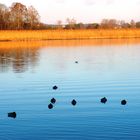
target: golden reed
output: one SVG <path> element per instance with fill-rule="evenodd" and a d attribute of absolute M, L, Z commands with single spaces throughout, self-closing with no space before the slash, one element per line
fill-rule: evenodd
<path fill-rule="evenodd" d="M 0 32 L 0 41 L 28 41 L 37 40 L 67 40 L 90 39 L 111 39 L 134 38 L 140 38 L 140 29 L 103 29 L 95 29 L 93 30 L 4 30 L 6 31 L 2 30 Z"/>

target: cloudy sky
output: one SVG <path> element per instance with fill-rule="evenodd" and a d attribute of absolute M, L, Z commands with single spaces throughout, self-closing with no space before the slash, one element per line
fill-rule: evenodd
<path fill-rule="evenodd" d="M 41 17 L 41 20 L 46 23 L 55 23 L 59 20 L 62 20 L 64 24 L 67 18 L 74 18 L 78 21 L 76 22 L 82 22 L 86 23 L 91 22 L 99 22 L 104 18 L 114 18 L 116 19 L 129 21 L 132 19 L 136 20 L 137 21 L 139 20 L 140 22 L 140 0 L 0 0 L 0 3 L 7 4 L 5 5 L 9 6 L 14 2 L 20 2 L 28 6 L 33 5 L 38 11 Z"/>

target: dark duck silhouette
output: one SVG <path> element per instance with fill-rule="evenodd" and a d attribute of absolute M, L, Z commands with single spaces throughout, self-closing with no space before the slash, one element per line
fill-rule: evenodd
<path fill-rule="evenodd" d="M 53 107 L 54 106 L 50 103 L 48 106 L 49 109 L 52 109 Z"/>
<path fill-rule="evenodd" d="M 76 100 L 73 99 L 71 102 L 71 103 L 74 107 L 77 103 Z"/>
<path fill-rule="evenodd" d="M 107 98 L 105 97 L 100 100 L 102 104 L 103 102 L 105 104 L 107 102 Z"/>
<path fill-rule="evenodd" d="M 53 104 L 57 103 L 56 102 L 56 99 L 54 98 L 53 98 L 49 101 Z"/>
<path fill-rule="evenodd" d="M 10 112 L 9 114 L 8 112 L 8 117 L 15 118 L 16 118 L 17 114 L 16 116 L 16 112 Z"/>
<path fill-rule="evenodd" d="M 57 85 L 53 86 L 53 90 L 57 90 L 59 88 L 56 86 Z"/>
<path fill-rule="evenodd" d="M 121 103 L 121 105 L 126 105 L 127 103 L 127 101 L 126 100 L 122 100 Z"/>

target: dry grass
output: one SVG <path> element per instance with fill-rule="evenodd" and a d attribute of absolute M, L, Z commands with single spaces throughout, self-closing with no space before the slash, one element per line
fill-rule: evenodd
<path fill-rule="evenodd" d="M 14 41 L 35 40 L 66 40 L 83 39 L 113 39 L 130 38 L 140 38 L 140 29 L 118 29 L 110 30 L 112 29 L 105 30 L 101 30 L 97 29 L 99 30 L 39 30 L 25 31 L 27 30 L 17 31 L 13 30 L 7 31 L 0 31 L 0 41 Z"/>

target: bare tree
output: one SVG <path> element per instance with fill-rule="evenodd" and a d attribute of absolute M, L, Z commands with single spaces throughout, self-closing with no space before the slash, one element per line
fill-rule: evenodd
<path fill-rule="evenodd" d="M 40 17 L 39 14 L 36 9 L 32 6 L 31 5 L 28 9 L 27 23 L 29 23 L 30 29 L 33 29 L 39 26 L 40 20 L 39 22 Z"/>
<path fill-rule="evenodd" d="M 140 22 L 136 22 L 136 28 L 140 28 Z"/>
<path fill-rule="evenodd" d="M 23 29 L 24 22 L 26 21 L 27 15 L 27 10 L 26 6 L 20 3 L 13 3 L 11 7 L 10 6 L 10 11 L 11 15 L 10 13 L 10 19 L 14 27 L 14 28 L 19 29 Z"/>
<path fill-rule="evenodd" d="M 117 28 L 117 20 L 115 19 L 110 19 L 108 22 L 108 24 L 109 28 L 113 29 Z"/>
<path fill-rule="evenodd" d="M 104 29 L 104 28 L 108 28 L 108 19 L 103 19 L 100 24 L 100 27 Z"/>
<path fill-rule="evenodd" d="M 120 20 L 122 21 L 119 21 L 119 24 L 120 28 L 130 28 L 130 24 L 124 21 L 124 20 Z"/>
<path fill-rule="evenodd" d="M 57 22 L 58 29 L 62 29 L 63 28 L 62 23 L 61 19 L 60 21 L 59 19 Z"/>
<path fill-rule="evenodd" d="M 116 19 L 103 19 L 101 22 L 100 27 L 103 28 L 107 28 L 114 29 L 118 27 L 118 23 Z"/>
<path fill-rule="evenodd" d="M 40 27 L 40 17 L 36 9 L 32 6 L 30 6 L 27 10 L 27 7 L 21 3 L 15 2 L 17 3 L 12 3 L 11 7 L 7 8 L 4 4 L 0 4 L 0 29 L 39 29 Z"/>
<path fill-rule="evenodd" d="M 74 29 L 76 24 L 76 21 L 73 17 L 72 19 L 68 18 L 67 17 L 66 21 L 68 25 L 68 26 L 70 29 Z"/>
<path fill-rule="evenodd" d="M 136 24 L 134 20 L 131 20 L 130 24 L 131 28 L 136 28 Z"/>
<path fill-rule="evenodd" d="M 0 29 L 6 29 L 8 25 L 9 19 L 9 13 L 8 9 L 4 4 L 0 4 Z"/>

